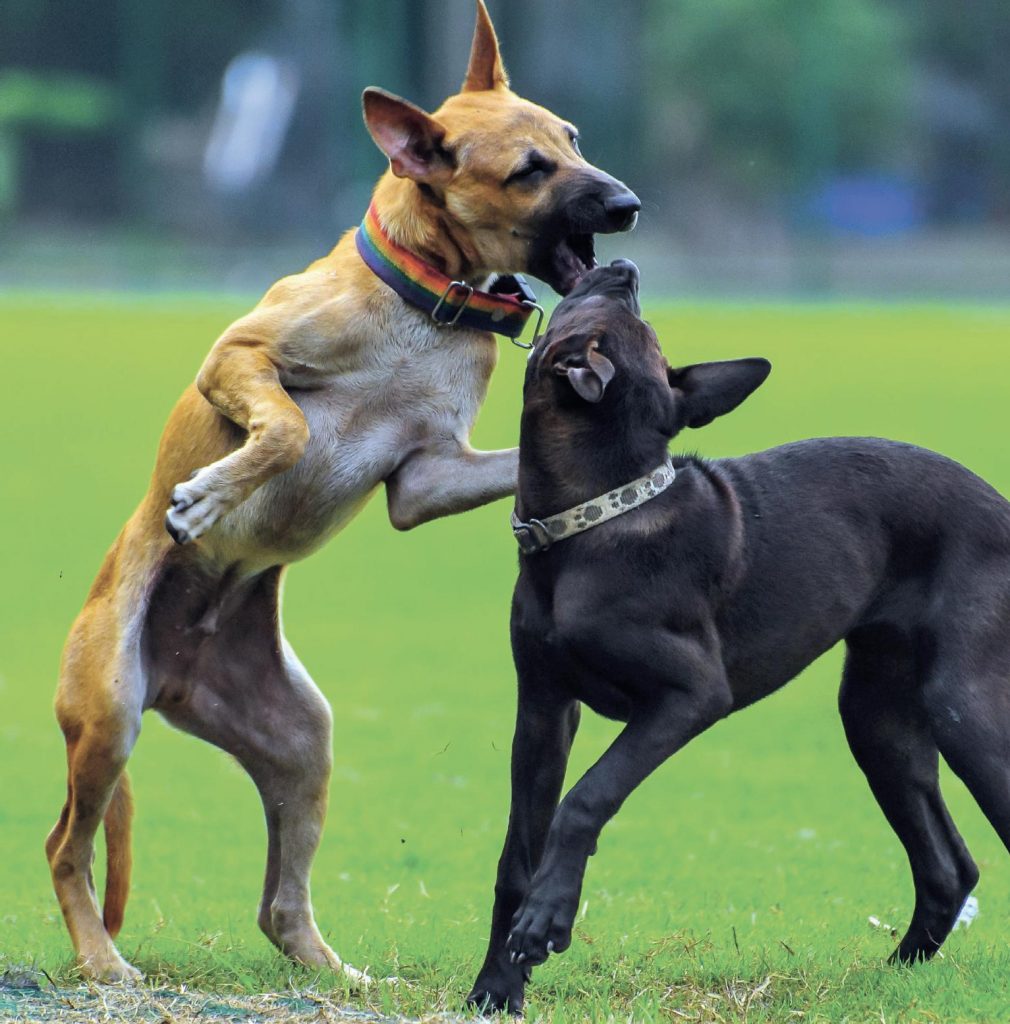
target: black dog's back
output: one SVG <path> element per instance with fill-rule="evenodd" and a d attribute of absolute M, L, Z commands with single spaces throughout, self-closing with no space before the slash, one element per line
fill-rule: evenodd
<path fill-rule="evenodd" d="M 728 485 L 738 504 L 744 558 L 739 583 L 720 611 L 725 660 L 739 708 L 784 683 L 842 637 L 875 637 L 896 656 L 914 657 L 921 668 L 942 649 L 944 635 L 973 629 L 973 608 L 1003 609 L 1005 631 L 1010 638 L 1010 502 L 963 466 L 939 454 L 912 445 L 874 438 L 824 438 L 793 443 L 755 454 L 699 465 L 699 470 Z"/>

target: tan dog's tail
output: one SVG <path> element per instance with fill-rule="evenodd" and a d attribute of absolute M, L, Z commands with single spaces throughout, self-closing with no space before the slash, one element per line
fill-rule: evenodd
<path fill-rule="evenodd" d="M 129 889 L 132 863 L 131 842 L 131 826 L 133 814 L 133 799 L 129 776 L 125 768 L 120 776 L 104 818 L 107 858 L 107 867 L 104 906 L 104 925 L 110 936 L 115 937 L 122 926 Z"/>

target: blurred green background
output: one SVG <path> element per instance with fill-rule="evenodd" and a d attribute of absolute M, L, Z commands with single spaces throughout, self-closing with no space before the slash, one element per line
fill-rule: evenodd
<path fill-rule="evenodd" d="M 1010 18 L 1003 0 L 808 0 L 490 0 L 515 89 L 578 123 L 586 155 L 628 182 L 644 200 L 641 230 L 621 246 L 642 265 L 651 292 L 698 295 L 1005 296 L 1010 270 Z M 256 290 L 329 248 L 341 230 L 359 221 L 383 160 L 361 125 L 361 88 L 379 84 L 431 109 L 459 87 L 473 27 L 473 0 L 88 0 L 5 0 L 0 18 L 0 284 Z"/>

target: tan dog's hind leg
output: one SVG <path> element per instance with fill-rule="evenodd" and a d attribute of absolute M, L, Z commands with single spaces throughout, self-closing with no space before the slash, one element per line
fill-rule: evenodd
<path fill-rule="evenodd" d="M 138 656 L 115 646 L 119 636 L 109 620 L 113 613 L 109 604 L 97 602 L 88 605 L 76 624 L 66 648 L 56 704 L 57 717 L 66 739 L 68 763 L 68 795 L 61 816 L 45 843 L 53 884 L 84 975 L 105 982 L 136 981 L 141 974 L 121 957 L 113 943 L 97 903 L 92 872 L 95 832 L 105 816 L 110 843 L 110 883 L 106 893 L 111 926 L 117 931 L 128 884 L 129 854 L 122 849 L 128 841 L 129 789 L 122 772 L 139 732 L 144 690 Z"/>
<path fill-rule="evenodd" d="M 235 757 L 251 776 L 262 798 L 268 833 L 267 867 L 257 922 L 264 933 L 286 955 L 310 967 L 338 970 L 357 984 L 369 981 L 366 975 L 343 963 L 323 938 L 315 922 L 310 897 L 309 874 L 325 821 L 331 761 L 331 715 L 329 706 L 280 633 L 277 605 L 280 569 L 271 569 L 241 587 L 249 589 L 215 624 L 215 632 L 202 643 L 189 680 L 174 699 L 171 684 L 155 706 L 171 724 L 213 744 Z"/>

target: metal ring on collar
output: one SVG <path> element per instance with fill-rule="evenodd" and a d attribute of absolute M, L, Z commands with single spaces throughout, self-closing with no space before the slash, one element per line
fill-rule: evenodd
<path fill-rule="evenodd" d="M 537 321 L 534 329 L 532 341 L 529 343 L 524 343 L 515 337 L 511 338 L 513 345 L 522 349 L 528 350 L 532 350 L 541 336 L 541 330 L 545 315 L 543 307 L 534 301 L 528 300 L 522 300 L 522 306 L 536 311 L 537 315 Z"/>
<path fill-rule="evenodd" d="M 475 290 L 473 286 L 461 281 L 451 281 L 447 286 L 430 314 L 431 319 L 439 326 L 452 327 L 456 325 L 466 308 Z M 447 320 L 439 319 L 438 314 L 441 308 L 448 305 L 448 299 L 451 292 L 457 288 L 466 291 L 466 296 L 453 317 Z"/>
<path fill-rule="evenodd" d="M 514 522 L 513 527 L 513 533 L 520 549 L 523 554 L 533 554 L 541 552 L 550 547 L 552 539 L 546 526 L 543 522 L 537 519 L 532 519 L 527 522 Z"/>

